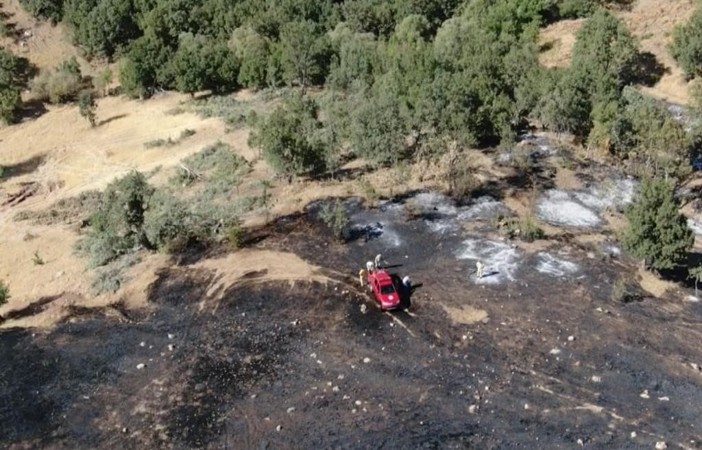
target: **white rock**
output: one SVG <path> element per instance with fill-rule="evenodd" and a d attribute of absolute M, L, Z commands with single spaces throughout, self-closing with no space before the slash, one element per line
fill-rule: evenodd
<path fill-rule="evenodd" d="M 173 349 L 175 348 L 173 344 L 169 344 L 168 346 L 168 350 L 171 351 L 175 350 Z"/>
<path fill-rule="evenodd" d="M 550 350 L 549 354 L 553 355 L 557 355 L 561 353 L 561 350 L 557 348 L 554 348 Z"/>
<path fill-rule="evenodd" d="M 661 401 L 668 401 L 670 400 L 668 396 L 664 396 L 662 397 L 658 397 L 658 400 Z"/>
<path fill-rule="evenodd" d="M 316 353 L 312 353 L 311 355 L 310 353 L 310 357 L 314 359 L 318 358 L 317 357 Z"/>
<path fill-rule="evenodd" d="M 289 414 L 295 411 L 296 408 L 294 407 L 290 407 L 288 408 L 287 409 L 287 413 Z"/>
<path fill-rule="evenodd" d="M 600 383 L 601 381 L 601 377 L 599 376 L 594 375 L 591 377 L 591 381 L 595 383 Z"/>
<path fill-rule="evenodd" d="M 174 339 L 175 335 L 170 333 L 169 332 L 167 336 L 168 338 L 169 339 Z"/>
<path fill-rule="evenodd" d="M 648 399 L 650 398 L 648 391 L 649 390 L 644 390 L 640 395 L 641 398 Z"/>
<path fill-rule="evenodd" d="M 146 345 L 144 341 L 140 342 L 139 346 L 141 347 L 145 347 L 145 345 Z"/>
<path fill-rule="evenodd" d="M 471 414 L 475 414 L 475 413 L 477 409 L 477 405 L 470 405 L 468 409 L 468 412 Z"/>
<path fill-rule="evenodd" d="M 361 406 L 362 402 L 360 400 L 356 400 L 355 403 L 356 406 Z"/>
<path fill-rule="evenodd" d="M 655 448 L 657 450 L 663 450 L 667 449 L 667 445 L 666 442 L 662 441 L 658 441 L 657 443 L 656 441 Z"/>
<path fill-rule="evenodd" d="M 282 429 L 282 425 L 277 425 L 276 430 L 276 431 L 280 432 Z"/>
<path fill-rule="evenodd" d="M 340 388 L 338 387 L 340 386 L 334 386 L 332 389 L 333 392 L 338 392 Z"/>
<path fill-rule="evenodd" d="M 365 314 L 367 311 L 367 306 L 364 304 L 363 303 L 360 307 L 360 310 L 362 314 Z"/>
<path fill-rule="evenodd" d="M 630 434 L 630 436 L 632 439 L 637 437 L 637 433 L 634 431 L 633 430 Z"/>
<path fill-rule="evenodd" d="M 144 367 L 145 369 L 145 365 L 144 363 L 140 363 L 135 367 L 139 370 L 143 369 Z"/>
<path fill-rule="evenodd" d="M 527 410 L 531 409 L 530 408 L 529 404 L 525 403 L 524 405 L 524 409 Z"/>
<path fill-rule="evenodd" d="M 367 364 L 371 362 L 371 359 L 367 357 L 366 356 L 363 360 L 363 363 Z"/>
<path fill-rule="evenodd" d="M 584 446 L 584 443 L 582 439 L 578 439 L 577 442 L 578 445 L 583 446 Z"/>
<path fill-rule="evenodd" d="M 695 370 L 700 371 L 700 366 L 698 364 L 694 363 L 690 363 L 690 366 Z"/>
<path fill-rule="evenodd" d="M 567 338 L 569 342 L 573 342 L 575 339 L 575 337 L 571 335 L 572 336 L 568 336 L 568 338 Z"/>

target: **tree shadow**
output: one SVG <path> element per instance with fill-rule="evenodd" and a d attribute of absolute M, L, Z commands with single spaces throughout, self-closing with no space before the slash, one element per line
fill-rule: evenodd
<path fill-rule="evenodd" d="M 45 106 L 43 102 L 38 100 L 30 100 L 25 102 L 21 105 L 16 113 L 15 117 L 18 123 L 27 120 L 31 120 L 36 119 L 44 114 L 48 111 Z"/>
<path fill-rule="evenodd" d="M 633 72 L 631 76 L 634 83 L 650 87 L 656 84 L 661 79 L 663 75 L 670 73 L 670 69 L 658 61 L 653 53 L 647 51 L 637 53 Z"/>
<path fill-rule="evenodd" d="M 97 123 L 97 127 L 105 125 L 114 121 L 124 118 L 128 116 L 128 114 L 119 114 L 100 121 Z"/>
<path fill-rule="evenodd" d="M 22 162 L 12 165 L 2 166 L 3 171 L 1 180 L 5 180 L 10 178 L 28 174 L 33 172 L 44 163 L 46 159 L 46 155 L 42 154 L 30 158 Z"/>
<path fill-rule="evenodd" d="M 658 275 L 663 279 L 679 284 L 684 287 L 694 289 L 695 285 L 694 278 L 689 277 L 689 269 L 701 266 L 702 264 L 702 253 L 694 252 L 689 252 L 687 258 L 684 264 L 673 269 L 662 270 L 658 271 Z M 702 288 L 702 283 L 698 283 L 698 288 Z"/>
<path fill-rule="evenodd" d="M 63 296 L 63 293 L 57 295 L 51 296 L 47 296 L 41 297 L 38 301 L 34 302 L 23 308 L 17 310 L 13 310 L 8 312 L 4 315 L 4 320 L 13 320 L 20 319 L 38 314 L 45 310 L 45 306 L 57 300 Z"/>

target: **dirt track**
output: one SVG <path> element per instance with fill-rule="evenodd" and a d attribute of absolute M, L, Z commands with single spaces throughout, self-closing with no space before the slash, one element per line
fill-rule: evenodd
<path fill-rule="evenodd" d="M 389 246 L 382 239 L 358 240 L 345 246 L 327 243 L 328 233 L 311 214 L 286 218 L 261 232 L 258 248 L 292 251 L 315 265 L 335 268 L 324 272 L 333 282 L 262 282 L 254 272 L 241 283 L 225 289 L 220 300 L 206 299 L 214 273 L 191 264 L 164 271 L 150 288 L 151 311 L 76 310 L 73 318 L 49 333 L 10 329 L 0 334 L 0 444 L 5 447 L 138 448 L 152 447 L 267 448 L 574 448 L 579 442 L 591 448 L 652 448 L 657 441 L 666 441 L 670 447 L 701 448 L 700 415 L 702 411 L 702 373 L 689 364 L 702 364 L 700 305 L 651 300 L 617 305 L 609 300 L 613 279 L 626 267 L 615 260 L 592 259 L 574 246 L 569 259 L 577 261 L 586 277 L 565 277 L 544 283 L 544 274 L 523 270 L 513 283 L 477 285 L 470 280 L 470 262 L 457 260 L 451 248 L 463 237 L 426 234 L 421 220 L 392 222 L 396 235 L 422 245 Z M 354 270 L 378 250 L 421 285 L 415 292 L 409 312 L 381 313 L 355 283 Z M 485 311 L 484 320 L 456 322 L 456 311 Z M 536 264 L 536 254 L 525 255 L 525 267 Z"/>

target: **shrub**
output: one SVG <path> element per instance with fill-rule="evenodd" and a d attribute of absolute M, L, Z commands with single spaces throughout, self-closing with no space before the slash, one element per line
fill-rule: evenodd
<path fill-rule="evenodd" d="M 79 65 L 75 57 L 63 63 L 53 71 L 49 70 L 41 73 L 30 82 L 30 88 L 34 97 L 38 100 L 47 101 L 54 104 L 69 102 L 75 99 L 83 86 Z"/>
<path fill-rule="evenodd" d="M 134 254 L 124 256 L 113 262 L 106 267 L 97 269 L 95 278 L 92 283 L 92 290 L 97 295 L 117 292 L 120 288 L 127 280 L 127 278 L 124 272 L 130 267 L 135 265 L 141 260 L 139 256 Z"/>
<path fill-rule="evenodd" d="M 362 195 L 369 206 L 374 206 L 380 196 L 374 187 L 366 177 L 361 177 L 358 182 Z"/>
<path fill-rule="evenodd" d="M 88 255 L 92 267 L 102 266 L 118 257 L 131 251 L 141 245 L 148 245 L 143 229 L 145 213 L 154 190 L 148 183 L 143 174 L 135 171 L 111 183 L 104 192 L 101 205 L 89 220 L 90 230 L 87 237 L 78 242 L 77 249 L 80 253 Z"/>
<path fill-rule="evenodd" d="M 78 98 L 79 111 L 81 115 L 87 119 L 92 127 L 95 127 L 96 123 L 96 119 L 95 110 L 97 106 L 95 99 L 95 92 L 91 90 L 84 90 L 79 93 Z"/>
<path fill-rule="evenodd" d="M 10 294 L 9 287 L 5 281 L 4 280 L 0 280 L 0 306 L 4 305 L 10 298 Z"/>
<path fill-rule="evenodd" d="M 341 240 L 343 239 L 343 230 L 348 224 L 349 220 L 342 202 L 335 200 L 337 201 L 325 203 L 321 209 L 320 213 L 320 217 L 324 223 L 328 226 L 336 238 L 336 239 Z"/>
<path fill-rule="evenodd" d="M 698 7 L 687 24 L 678 26 L 674 29 L 673 36 L 673 42 L 670 48 L 671 54 L 680 65 L 689 79 L 702 74 L 702 8 Z"/>
<path fill-rule="evenodd" d="M 542 239 L 545 237 L 545 233 L 542 228 L 539 227 L 535 220 L 530 216 L 526 216 L 520 223 L 520 238 L 526 242 L 532 242 L 535 240 Z"/>
<path fill-rule="evenodd" d="M 192 215 L 188 209 L 187 204 L 171 195 L 162 191 L 157 191 L 149 200 L 148 207 L 144 215 L 144 222 L 143 227 L 145 236 L 150 245 L 154 248 L 161 249 L 174 240 L 186 240 L 191 238 L 193 225 Z"/>
<path fill-rule="evenodd" d="M 243 227 L 238 223 L 234 223 L 228 227 L 225 233 L 226 239 L 232 247 L 232 248 L 237 249 L 241 248 L 244 244 L 246 233 Z"/>
<path fill-rule="evenodd" d="M 613 302 L 620 303 L 629 303 L 633 301 L 637 301 L 641 299 L 641 295 L 640 290 L 635 283 L 630 282 L 623 276 L 617 279 L 613 285 L 611 295 L 610 297 Z"/>

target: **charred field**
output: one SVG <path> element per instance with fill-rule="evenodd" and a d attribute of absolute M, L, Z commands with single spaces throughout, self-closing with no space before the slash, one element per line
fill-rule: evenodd
<path fill-rule="evenodd" d="M 651 448 L 659 441 L 683 448 L 702 448 L 702 388 L 701 305 L 642 296 L 626 304 L 610 299 L 619 275 L 633 271 L 631 263 L 571 242 L 549 242 L 536 249 L 524 249 L 491 234 L 486 207 L 458 210 L 423 194 L 368 210 L 353 199 L 346 202 L 351 223 L 349 244 L 337 244 L 317 216 L 319 204 L 311 204 L 304 213 L 280 219 L 256 232 L 255 248 L 292 252 L 319 268 L 328 281 L 269 281 L 255 273 L 230 286 L 220 285 L 213 273 L 192 266 L 193 260 L 212 257 L 204 252 L 161 272 L 149 289 L 150 307 L 144 310 L 82 309 L 51 331 L 15 329 L 0 331 L 0 445 L 12 448 L 320 448 L 571 448 L 576 447 Z M 379 251 L 398 275 L 410 274 L 416 287 L 408 310 L 383 314 L 359 284 L 354 274 Z M 429 205 L 429 213 L 411 219 L 402 210 L 409 200 Z M 488 274 L 481 281 L 472 276 L 475 258 L 487 260 Z M 472 222 L 469 228 L 453 223 L 459 218 Z M 210 297 L 214 286 L 220 295 Z"/>

